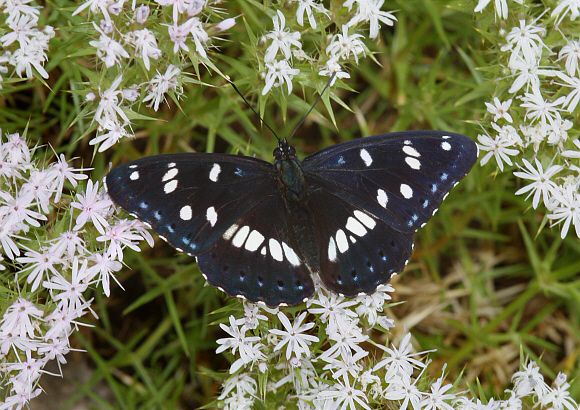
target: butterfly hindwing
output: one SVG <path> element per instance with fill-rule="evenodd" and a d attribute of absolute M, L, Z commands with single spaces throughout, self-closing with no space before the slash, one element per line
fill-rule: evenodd
<path fill-rule="evenodd" d="M 252 158 L 232 155 L 204 154 L 170 154 L 143 158 L 114 168 L 107 176 L 106 185 L 110 197 L 125 210 L 151 226 L 154 231 L 175 247 L 191 255 L 197 255 L 207 251 L 222 234 L 246 212 L 256 205 L 263 196 L 277 192 L 275 168 L 269 163 Z"/>
<path fill-rule="evenodd" d="M 413 234 L 397 231 L 388 224 L 357 207 L 320 189 L 316 189 L 311 192 L 311 213 L 315 223 L 320 259 L 320 277 L 327 288 L 351 298 L 362 292 L 372 294 L 380 284 L 387 283 L 393 275 L 403 270 L 412 253 Z"/>
<path fill-rule="evenodd" d="M 453 186 L 466 175 L 473 165 L 477 156 L 477 147 L 469 138 L 457 134 L 432 131 L 415 131 L 365 138 L 333 146 L 315 153 L 304 160 L 303 165 L 307 180 L 313 186 L 320 187 L 326 191 L 370 213 L 400 232 L 414 232 L 429 220 Z"/>
<path fill-rule="evenodd" d="M 215 243 L 208 251 L 198 257 L 198 264 L 210 284 L 223 290 L 234 297 L 240 295 L 252 302 L 262 301 L 269 306 L 276 306 L 281 304 L 296 305 L 314 293 L 314 286 L 309 269 L 301 260 L 298 247 L 292 240 L 283 201 L 277 193 L 262 197 L 260 202 L 238 219 Z"/>

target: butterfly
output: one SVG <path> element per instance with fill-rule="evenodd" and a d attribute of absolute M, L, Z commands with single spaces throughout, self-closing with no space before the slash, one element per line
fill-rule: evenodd
<path fill-rule="evenodd" d="M 162 238 L 179 250 L 197 258 L 199 269 L 209 283 L 230 295 L 271 306 L 300 304 L 315 293 L 313 275 L 318 275 L 325 287 L 347 297 L 373 293 L 379 285 L 387 283 L 393 275 L 402 271 L 413 253 L 413 234 L 432 217 L 452 188 L 469 172 L 477 159 L 477 146 L 471 139 L 458 134 L 434 131 L 413 131 L 363 138 L 335 145 L 314 153 L 301 161 L 286 139 L 280 139 L 274 154 L 274 164 L 251 157 L 224 154 L 192 153 L 162 155 L 143 158 L 113 168 L 106 177 L 105 184 L 109 195 L 116 204 L 148 225 Z"/>

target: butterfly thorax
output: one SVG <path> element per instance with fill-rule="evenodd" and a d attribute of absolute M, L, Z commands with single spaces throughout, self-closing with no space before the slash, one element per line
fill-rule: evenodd
<path fill-rule="evenodd" d="M 288 145 L 286 138 L 280 141 L 278 148 L 274 149 L 275 166 L 279 174 L 280 188 L 287 201 L 292 202 L 304 202 L 306 198 L 307 188 L 301 164 L 296 156 L 294 148 Z"/>

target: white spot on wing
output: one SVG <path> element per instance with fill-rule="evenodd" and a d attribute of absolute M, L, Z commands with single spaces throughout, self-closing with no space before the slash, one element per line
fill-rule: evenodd
<path fill-rule="evenodd" d="M 388 202 L 388 196 L 387 196 L 385 191 L 381 189 L 378 190 L 377 199 L 378 203 L 383 207 L 386 208 L 386 206 Z"/>
<path fill-rule="evenodd" d="M 245 249 L 252 252 L 257 250 L 264 240 L 264 236 L 257 231 L 256 230 L 252 230 L 252 231 L 249 235 L 245 245 Z"/>
<path fill-rule="evenodd" d="M 369 229 L 373 229 L 376 225 L 376 221 L 366 213 L 358 210 L 355 210 L 353 215 Z"/>
<path fill-rule="evenodd" d="M 130 179 L 132 180 L 136 180 L 139 179 L 139 172 L 137 171 L 133 171 L 130 175 Z"/>
<path fill-rule="evenodd" d="M 336 242 L 338 249 L 341 253 L 343 253 L 347 251 L 349 247 L 348 241 L 345 232 L 341 229 L 339 229 L 336 234 Z"/>
<path fill-rule="evenodd" d="M 405 162 L 413 169 L 418 170 L 420 169 L 421 164 L 419 160 L 413 157 L 408 156 L 408 157 L 405 158 Z"/>
<path fill-rule="evenodd" d="M 130 170 L 131 169 L 133 169 L 137 168 L 137 165 L 133 164 L 134 165 L 129 165 Z"/>
<path fill-rule="evenodd" d="M 223 239 L 227 241 L 230 240 L 233 235 L 237 230 L 239 226 L 236 224 L 234 224 L 230 226 L 223 235 Z"/>
<path fill-rule="evenodd" d="M 175 162 L 171 162 L 167 164 L 168 168 L 171 168 L 176 166 L 176 163 Z"/>
<path fill-rule="evenodd" d="M 420 157 L 420 153 L 414 148 L 411 146 L 407 145 L 403 147 L 403 152 L 408 155 L 411 156 L 416 157 Z"/>
<path fill-rule="evenodd" d="M 171 181 L 165 184 L 164 186 L 164 190 L 165 194 L 168 194 L 172 192 L 176 189 L 177 185 L 177 180 L 171 180 Z"/>
<path fill-rule="evenodd" d="M 331 262 L 335 262 L 337 258 L 337 253 L 336 244 L 333 237 L 331 237 L 329 242 L 328 251 L 328 257 Z"/>
<path fill-rule="evenodd" d="M 278 261 L 282 261 L 283 259 L 282 246 L 281 248 L 280 242 L 275 239 L 272 238 L 268 241 L 270 253 L 274 259 Z"/>
<path fill-rule="evenodd" d="M 180 210 L 180 218 L 185 221 L 190 220 L 192 217 L 192 211 L 191 206 L 187 205 L 185 206 L 183 206 Z"/>
<path fill-rule="evenodd" d="M 282 242 L 282 247 L 284 251 L 284 254 L 286 258 L 290 263 L 290 264 L 294 266 L 298 266 L 301 264 L 300 260 L 294 250 L 288 246 L 285 242 Z"/>
<path fill-rule="evenodd" d="M 218 181 L 218 177 L 221 171 L 221 168 L 219 164 L 215 163 L 214 163 L 209 175 L 210 180 L 214 182 L 216 182 Z"/>
<path fill-rule="evenodd" d="M 235 247 L 241 247 L 244 243 L 248 235 L 250 230 L 249 226 L 246 225 L 239 229 L 233 238 L 232 243 Z"/>
<path fill-rule="evenodd" d="M 367 167 L 371 165 L 373 161 L 372 158 L 367 150 L 363 148 L 363 149 L 360 150 L 360 156 L 364 162 Z"/>
<path fill-rule="evenodd" d="M 449 139 L 452 137 L 448 136 L 442 136 L 443 139 Z"/>
<path fill-rule="evenodd" d="M 451 149 L 451 144 L 449 142 L 445 141 L 441 143 L 441 148 L 446 151 L 450 151 Z"/>
<path fill-rule="evenodd" d="M 260 252 L 260 254 L 265 256 L 267 254 L 266 247 L 267 246 L 263 246 Z"/>
<path fill-rule="evenodd" d="M 178 169 L 176 168 L 171 168 L 171 169 L 167 171 L 164 175 L 162 179 L 162 182 L 165 182 L 170 180 L 174 178 L 178 173 Z"/>
<path fill-rule="evenodd" d="M 206 218 L 212 227 L 216 225 L 218 215 L 217 214 L 214 207 L 213 206 L 206 209 Z"/>
<path fill-rule="evenodd" d="M 400 189 L 401 194 L 402 194 L 405 199 L 409 199 L 412 198 L 413 194 L 413 190 L 412 189 L 409 185 L 405 184 L 401 184 Z"/>
<path fill-rule="evenodd" d="M 347 220 L 346 227 L 349 231 L 360 237 L 364 236 L 367 232 L 365 228 L 358 220 L 353 217 L 349 217 Z"/>

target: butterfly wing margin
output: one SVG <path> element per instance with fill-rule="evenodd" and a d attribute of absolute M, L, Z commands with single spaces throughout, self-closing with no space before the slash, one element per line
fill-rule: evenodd
<path fill-rule="evenodd" d="M 470 170 L 477 158 L 477 145 L 467 137 L 457 134 L 434 131 L 416 131 L 390 134 L 365 138 L 329 147 L 306 158 L 303 162 L 306 180 L 312 186 L 317 186 L 366 211 L 389 224 L 395 230 L 408 233 L 414 232 L 428 221 L 438 208 L 448 193 Z"/>
<path fill-rule="evenodd" d="M 109 196 L 121 207 L 147 224 L 159 235 L 174 247 L 191 255 L 197 255 L 207 251 L 213 244 L 238 218 L 257 204 L 261 197 L 270 194 L 276 190 L 276 172 L 272 164 L 253 158 L 231 155 L 190 153 L 153 156 L 144 158 L 118 166 L 108 173 L 105 183 Z"/>
<path fill-rule="evenodd" d="M 252 302 L 262 302 L 271 307 L 284 305 L 298 305 L 314 293 L 314 286 L 309 269 L 300 258 L 298 248 L 291 238 L 284 204 L 277 192 L 262 197 L 260 202 L 238 219 L 213 245 L 207 252 L 198 256 L 198 266 L 210 284 L 224 291 L 231 296 L 241 296 Z"/>

